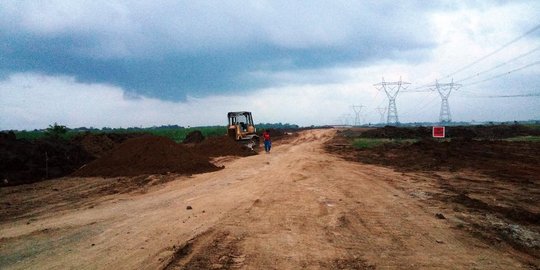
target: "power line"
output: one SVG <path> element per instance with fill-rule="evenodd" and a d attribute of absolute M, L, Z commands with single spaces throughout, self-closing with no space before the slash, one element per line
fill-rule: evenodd
<path fill-rule="evenodd" d="M 524 97 L 535 97 L 540 96 L 540 93 L 527 93 L 523 94 L 505 95 L 496 95 L 478 96 L 472 96 L 470 95 L 466 97 L 477 98 L 505 98 Z"/>
<path fill-rule="evenodd" d="M 479 63 L 480 62 L 496 54 L 512 44 L 522 39 L 523 38 L 539 29 L 540 29 L 540 24 L 539 24 L 534 27 L 525 33 L 518 37 L 508 42 L 492 52 L 476 60 L 471 63 L 466 65 L 451 73 L 445 76 L 444 78 L 448 78 Z"/>
<path fill-rule="evenodd" d="M 416 110 L 409 112 L 402 113 L 402 115 L 410 116 L 411 115 L 414 113 L 417 114 L 423 112 L 431 105 L 437 100 L 438 96 L 434 95 L 430 100 L 426 99 L 424 99 L 424 102 L 420 103 L 417 107 L 416 105 Z M 427 102 L 427 103 L 425 102 L 426 100 Z"/>
<path fill-rule="evenodd" d="M 496 69 L 504 66 L 510 63 L 520 59 L 533 53 L 539 50 L 540 50 L 540 46 L 537 47 L 527 52 L 509 60 L 493 67 L 478 73 L 474 74 L 463 79 L 456 81 L 461 83 L 468 80 L 479 76 L 482 74 L 492 71 Z"/>
<path fill-rule="evenodd" d="M 536 61 L 536 62 L 531 63 L 521 67 L 511 70 L 507 72 L 496 75 L 485 79 L 467 84 L 466 85 L 468 86 L 477 84 L 481 83 L 495 79 L 505 76 L 506 76 L 514 72 L 522 70 L 536 65 L 540 64 L 540 61 Z"/>

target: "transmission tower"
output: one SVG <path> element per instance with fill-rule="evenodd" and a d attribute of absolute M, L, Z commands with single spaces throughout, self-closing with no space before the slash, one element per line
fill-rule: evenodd
<path fill-rule="evenodd" d="M 352 115 L 347 113 L 346 114 L 342 114 L 341 117 L 341 121 L 342 125 L 346 125 L 346 126 L 350 125 L 350 121 L 351 123 L 353 119 L 352 120 Z"/>
<path fill-rule="evenodd" d="M 395 100 L 400 90 L 405 89 L 410 83 L 402 81 L 400 76 L 400 80 L 396 82 L 385 82 L 383 77 L 382 82 L 374 85 L 378 91 L 384 90 L 389 100 L 387 115 L 387 124 L 398 124 L 399 122 L 396 104 Z"/>
<path fill-rule="evenodd" d="M 385 121 L 385 115 L 387 108 L 388 107 L 378 107 L 376 108 L 380 115 L 380 123 L 384 123 Z"/>
<path fill-rule="evenodd" d="M 355 114 L 354 125 L 355 126 L 359 126 L 361 123 L 361 119 L 360 121 L 361 114 L 360 116 L 361 111 L 364 106 L 360 105 L 352 105 L 351 107 Z"/>
<path fill-rule="evenodd" d="M 442 100 L 439 119 L 440 123 L 446 123 L 451 122 L 451 115 L 449 103 L 448 99 L 452 91 L 452 90 L 456 90 L 462 86 L 461 84 L 454 83 L 452 78 L 452 81 L 449 83 L 444 83 L 442 84 L 437 81 L 436 81 L 435 85 L 434 85 L 440 96 Z"/>

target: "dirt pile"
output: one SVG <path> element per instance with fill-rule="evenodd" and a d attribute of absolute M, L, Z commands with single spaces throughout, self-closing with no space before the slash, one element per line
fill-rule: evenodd
<path fill-rule="evenodd" d="M 208 157 L 200 155 L 190 149 L 167 138 L 147 135 L 142 137 L 130 139 L 119 145 L 109 153 L 74 172 L 72 176 L 81 176 L 85 177 L 94 176 L 110 177 L 123 176 L 134 176 L 148 174 L 161 174 L 172 173 L 189 174 L 200 173 L 218 170 L 219 168 L 210 163 Z"/>
<path fill-rule="evenodd" d="M 195 131 L 190 132 L 183 141 L 183 143 L 198 143 L 202 142 L 205 138 L 201 131 L 197 130 L 193 130 Z"/>
<path fill-rule="evenodd" d="M 14 134 L 6 133 L 0 133 L 0 165 L 0 186 L 14 185 L 31 183 L 45 179 L 60 177 L 68 174 L 87 162 L 94 158 L 78 145 L 72 142 L 60 139 L 47 138 L 31 141 L 15 138 Z"/>
<path fill-rule="evenodd" d="M 74 137 L 72 140 L 73 143 L 80 146 L 84 150 L 95 158 L 98 158 L 102 156 L 113 149 L 114 147 L 128 139 L 133 138 L 144 136 L 146 134 L 138 133 L 134 133 L 118 134 L 112 133 L 98 134 L 87 133 Z"/>
<path fill-rule="evenodd" d="M 227 136 L 220 136 L 218 137 L 210 137 L 198 144 L 194 145 L 191 149 L 198 154 L 208 157 L 229 156 L 245 156 L 256 155 L 257 153 L 251 150 Z"/>

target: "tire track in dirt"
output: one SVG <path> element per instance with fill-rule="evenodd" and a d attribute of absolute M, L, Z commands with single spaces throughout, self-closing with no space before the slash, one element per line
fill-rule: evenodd
<path fill-rule="evenodd" d="M 270 162 L 268 172 L 272 175 L 262 196 L 243 212 L 224 219 L 213 227 L 214 240 L 193 243 L 199 248 L 189 255 L 198 258 L 217 258 L 212 254 L 225 254 L 229 251 L 241 260 L 241 265 L 222 264 L 220 260 L 210 260 L 201 265 L 201 259 L 173 262 L 169 265 L 182 269 L 212 268 L 217 269 L 291 269 L 308 268 L 341 269 L 406 268 L 469 268 L 510 269 L 526 267 L 511 256 L 490 248 L 451 229 L 449 224 L 434 217 L 433 211 L 420 204 L 407 194 L 385 183 L 382 179 L 403 177 L 401 173 L 380 167 L 351 163 L 325 154 L 320 146 L 323 141 L 331 137 L 332 131 L 308 131 L 297 140 L 266 157 Z M 222 245 L 223 249 L 218 249 L 223 233 L 235 241 L 232 245 Z M 230 257 L 222 257 L 222 262 Z"/>
<path fill-rule="evenodd" d="M 75 209 L 35 217 L 40 221 L 26 226 L 24 219 L 0 224 L 0 235 L 11 237 L 12 245 L 24 245 L 36 240 L 30 235 L 45 228 L 54 229 L 59 235 L 53 235 L 47 241 L 54 241 L 73 233 L 72 227 L 85 233 L 81 238 L 62 246 L 52 246 L 48 252 L 39 252 L 21 260 L 0 265 L 4 269 L 23 269 L 38 265 L 43 268 L 140 269 L 302 269 L 444 268 L 465 269 L 517 269 L 526 267 L 510 254 L 468 236 L 452 227 L 447 221 L 436 219 L 433 214 L 438 210 L 417 200 L 404 191 L 391 186 L 384 180 L 409 181 L 409 176 L 385 168 L 349 162 L 326 153 L 321 145 L 335 134 L 333 130 L 308 130 L 286 143 L 273 145 L 272 154 L 263 154 L 229 161 L 223 170 L 178 179 L 153 188 L 144 194 L 119 194 L 112 200 L 104 202 L 91 209 Z M 11 250 L 0 250 L 0 256 L 10 256 Z"/>

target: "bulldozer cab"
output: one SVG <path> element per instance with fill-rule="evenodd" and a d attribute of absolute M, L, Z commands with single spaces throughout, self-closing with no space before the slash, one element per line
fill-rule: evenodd
<path fill-rule="evenodd" d="M 251 112 L 241 111 L 243 112 L 228 112 L 228 135 L 238 141 L 246 142 L 246 144 L 258 145 L 259 139 L 256 133 L 256 128 L 255 128 Z"/>

